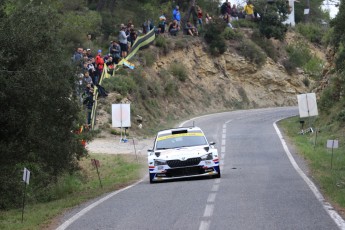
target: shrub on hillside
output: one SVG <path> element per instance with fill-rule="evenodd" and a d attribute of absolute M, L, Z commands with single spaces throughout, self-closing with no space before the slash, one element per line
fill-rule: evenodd
<path fill-rule="evenodd" d="M 244 36 L 242 32 L 238 30 L 236 30 L 232 29 L 228 27 L 223 31 L 222 36 L 227 40 L 241 40 L 243 37 Z"/>
<path fill-rule="evenodd" d="M 185 82 L 187 80 L 188 76 L 188 74 L 186 68 L 183 64 L 178 62 L 173 62 L 175 63 L 171 63 L 171 65 L 169 67 L 169 71 L 172 75 L 177 77 L 180 81 Z"/>
<path fill-rule="evenodd" d="M 322 71 L 323 67 L 323 61 L 311 53 L 310 48 L 309 50 L 308 45 L 302 42 L 299 42 L 294 44 L 287 46 L 286 50 L 287 50 L 289 58 L 289 62 L 293 63 L 294 68 L 295 67 L 300 67 L 308 74 L 317 78 L 319 77 Z"/>
<path fill-rule="evenodd" d="M 142 55 L 144 63 L 145 66 L 147 67 L 151 67 L 154 63 L 156 60 L 156 55 L 150 50 L 148 50 L 144 52 L 143 51 Z"/>
<path fill-rule="evenodd" d="M 156 46 L 160 48 L 161 48 L 161 49 L 165 55 L 169 53 L 170 49 L 169 48 L 169 43 L 167 39 L 162 36 L 157 36 L 155 40 L 155 46 Z"/>
<path fill-rule="evenodd" d="M 265 64 L 267 57 L 265 53 L 261 50 L 261 48 L 256 45 L 253 41 L 246 39 L 244 40 L 243 40 L 238 48 L 237 48 L 242 56 L 243 56 L 248 60 L 254 63 L 259 67 L 261 67 Z"/>
<path fill-rule="evenodd" d="M 295 28 L 298 32 L 311 42 L 320 44 L 322 43 L 322 39 L 325 31 L 320 25 L 321 24 L 305 23 L 307 24 L 302 23 L 298 23 Z"/>
<path fill-rule="evenodd" d="M 255 22 L 250 20 L 239 20 L 235 21 L 232 21 L 231 24 L 236 28 L 258 28 L 258 23 Z"/>
<path fill-rule="evenodd" d="M 223 38 L 222 33 L 224 30 L 226 25 L 225 24 L 222 20 L 216 20 L 215 18 L 215 22 L 206 26 L 205 27 L 205 33 L 204 38 L 208 45 L 209 44 L 210 53 L 213 55 L 217 55 L 222 54 L 226 51 L 226 46 L 224 36 Z"/>
<path fill-rule="evenodd" d="M 282 64 L 289 75 L 294 75 L 292 74 L 296 73 L 296 69 L 297 65 L 296 67 L 295 63 L 292 62 L 288 59 L 286 59 L 282 61 Z"/>
<path fill-rule="evenodd" d="M 178 49 L 182 49 L 187 48 L 188 44 L 188 40 L 186 39 L 177 39 L 175 42 L 175 48 Z"/>
<path fill-rule="evenodd" d="M 263 36 L 258 30 L 254 30 L 252 34 L 251 39 L 253 41 L 263 50 L 264 50 L 268 57 L 269 57 L 276 62 L 278 59 L 278 55 L 279 55 L 274 46 L 271 40 Z"/>
<path fill-rule="evenodd" d="M 118 76 L 117 77 L 113 77 L 104 79 L 103 83 L 103 87 L 109 91 L 113 91 L 117 92 L 122 95 L 126 95 L 131 93 L 137 90 L 138 86 L 132 77 Z"/>

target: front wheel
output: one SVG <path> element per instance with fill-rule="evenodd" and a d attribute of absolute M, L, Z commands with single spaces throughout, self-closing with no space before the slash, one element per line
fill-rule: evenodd
<path fill-rule="evenodd" d="M 221 178 L 221 173 L 219 168 L 218 173 L 218 174 L 213 176 L 213 178 Z"/>
<path fill-rule="evenodd" d="M 152 175 L 150 173 L 149 176 L 150 184 L 156 183 L 154 182 L 156 181 L 153 181 L 154 176 L 150 176 Z"/>

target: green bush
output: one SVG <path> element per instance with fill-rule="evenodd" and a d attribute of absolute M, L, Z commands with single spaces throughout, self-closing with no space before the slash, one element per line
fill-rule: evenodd
<path fill-rule="evenodd" d="M 260 30 L 254 30 L 252 36 L 251 35 L 251 40 L 255 42 L 260 48 L 264 50 L 268 57 L 269 57 L 276 62 L 277 62 L 278 58 L 278 53 L 275 48 L 271 40 L 263 36 L 259 31 Z"/>
<path fill-rule="evenodd" d="M 178 49 L 182 49 L 187 48 L 188 44 L 188 40 L 186 39 L 179 39 L 175 41 L 175 48 Z"/>
<path fill-rule="evenodd" d="M 116 76 L 110 78 L 104 79 L 103 83 L 103 87 L 107 90 L 110 91 L 114 91 L 119 93 L 122 95 L 126 95 L 136 91 L 138 88 L 138 86 L 132 77 L 124 76 Z"/>
<path fill-rule="evenodd" d="M 226 46 L 224 37 L 222 36 L 222 32 L 223 32 L 226 26 L 224 22 L 222 20 L 214 19 L 215 23 L 210 24 L 206 26 L 205 27 L 205 33 L 204 38 L 207 44 L 209 44 L 210 52 L 212 55 L 216 55 L 223 54 L 226 50 Z"/>
<path fill-rule="evenodd" d="M 164 87 L 165 96 L 169 96 L 172 97 L 176 96 L 178 91 L 178 87 L 177 83 L 173 79 L 169 79 L 169 80 L 165 82 Z"/>
<path fill-rule="evenodd" d="M 258 28 L 258 23 L 254 22 L 250 20 L 239 20 L 235 21 L 232 21 L 231 24 L 236 28 Z"/>
<path fill-rule="evenodd" d="M 243 40 L 238 48 L 237 48 L 242 56 L 243 56 L 248 60 L 254 63 L 259 67 L 262 67 L 265 63 L 267 58 L 266 54 L 262 51 L 260 47 L 259 47 L 253 42 L 250 40 L 247 39 Z"/>
<path fill-rule="evenodd" d="M 286 59 L 282 61 L 282 64 L 289 75 L 291 75 L 295 73 L 296 73 L 296 69 L 297 65 L 296 67 L 295 63 L 291 62 L 289 59 Z"/>
<path fill-rule="evenodd" d="M 169 72 L 174 76 L 178 78 L 181 82 L 185 82 L 187 80 L 188 76 L 188 74 L 186 68 L 183 64 L 178 62 L 173 62 L 175 63 L 171 63 L 171 65 L 169 67 Z"/>
<path fill-rule="evenodd" d="M 325 31 L 320 24 L 306 23 L 308 24 L 302 23 L 298 23 L 295 28 L 296 28 L 297 31 L 302 35 L 309 41 L 315 43 L 321 44 L 322 43 L 322 39 L 325 32 Z"/>
<path fill-rule="evenodd" d="M 294 68 L 295 67 L 301 67 L 305 72 L 314 77 L 319 78 L 321 75 L 323 67 L 323 61 L 315 56 L 314 54 L 313 56 L 308 46 L 308 45 L 302 42 L 297 42 L 297 43 L 287 46 L 286 50 L 287 50 L 289 58 L 289 62 L 293 63 Z"/>
<path fill-rule="evenodd" d="M 142 54 L 144 61 L 146 67 L 151 67 L 154 63 L 156 60 L 156 55 L 151 51 L 147 51 L 146 49 L 146 51 L 142 53 Z"/>
<path fill-rule="evenodd" d="M 322 76 L 322 71 L 324 66 L 324 62 L 320 59 L 315 56 L 313 56 L 303 67 L 304 71 L 317 80 L 321 80 L 320 79 Z"/>
<path fill-rule="evenodd" d="M 242 31 L 232 29 L 228 27 L 226 27 L 222 34 L 223 37 L 227 40 L 240 40 L 242 39 L 244 35 L 240 32 Z"/>
<path fill-rule="evenodd" d="M 165 38 L 162 36 L 157 36 L 155 40 L 155 44 L 157 47 L 161 47 L 165 48 L 163 47 L 167 46 L 167 42 Z"/>
<path fill-rule="evenodd" d="M 305 77 L 302 81 L 306 87 L 309 87 L 310 83 L 310 79 L 309 81 L 308 77 Z"/>

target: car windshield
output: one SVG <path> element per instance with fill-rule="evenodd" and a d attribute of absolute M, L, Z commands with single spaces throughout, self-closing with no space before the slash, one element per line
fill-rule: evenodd
<path fill-rule="evenodd" d="M 185 147 L 195 146 L 202 145 L 207 145 L 207 142 L 205 136 L 200 132 L 188 132 L 190 133 L 171 134 L 160 136 L 157 139 L 156 146 L 156 150 L 160 150 L 167 149 Z"/>

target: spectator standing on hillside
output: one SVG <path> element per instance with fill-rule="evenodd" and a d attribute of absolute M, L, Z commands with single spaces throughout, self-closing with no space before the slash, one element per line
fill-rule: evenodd
<path fill-rule="evenodd" d="M 74 63 L 75 62 L 79 62 L 82 61 L 83 53 L 83 48 L 78 47 L 75 52 L 72 59 Z"/>
<path fill-rule="evenodd" d="M 111 44 L 109 48 L 109 52 L 116 64 L 118 63 L 118 62 L 121 57 L 121 49 L 119 44 L 115 41 L 111 41 Z"/>
<path fill-rule="evenodd" d="M 238 20 L 238 14 L 239 14 L 236 4 L 233 4 L 231 12 L 231 19 L 234 20 Z"/>
<path fill-rule="evenodd" d="M 88 64 L 87 66 L 89 73 L 89 75 L 92 79 L 92 81 L 94 85 L 97 84 L 98 80 L 98 71 L 96 70 L 95 63 L 95 58 L 91 58 L 88 60 Z"/>
<path fill-rule="evenodd" d="M 85 47 L 89 47 L 91 50 L 94 46 L 93 45 L 92 37 L 91 33 L 88 33 L 86 36 L 86 42 L 84 43 L 85 45 Z"/>
<path fill-rule="evenodd" d="M 188 21 L 185 28 L 187 33 L 187 35 L 196 36 L 198 36 L 198 32 L 196 28 L 194 27 L 190 21 Z"/>
<path fill-rule="evenodd" d="M 227 2 L 226 9 L 226 13 L 229 15 L 231 15 L 231 9 L 232 11 L 231 3 L 229 2 Z"/>
<path fill-rule="evenodd" d="M 212 18 L 208 13 L 206 13 L 205 18 L 205 23 L 208 24 L 211 22 Z"/>
<path fill-rule="evenodd" d="M 128 42 L 127 37 L 128 39 L 129 35 L 130 34 L 126 35 L 126 28 L 123 24 L 119 33 L 119 41 L 121 49 L 121 57 L 123 58 L 127 57 L 128 47 Z"/>
<path fill-rule="evenodd" d="M 132 24 L 130 29 L 129 32 L 129 40 L 131 44 L 131 48 L 132 47 L 134 43 L 137 38 L 137 33 L 134 28 L 134 25 Z"/>
<path fill-rule="evenodd" d="M 179 10 L 179 6 L 176 6 L 174 10 L 173 11 L 173 20 L 176 20 L 179 27 L 180 27 L 181 15 Z"/>
<path fill-rule="evenodd" d="M 233 27 L 231 23 L 231 18 L 229 14 L 225 14 L 223 19 L 229 28 L 230 27 L 232 30 L 233 28 Z"/>
<path fill-rule="evenodd" d="M 103 71 L 104 65 L 104 60 L 102 56 L 102 50 L 98 50 L 97 57 L 96 55 L 95 63 L 97 68 L 98 76 L 101 76 Z"/>
<path fill-rule="evenodd" d="M 93 104 L 94 103 L 93 99 L 93 95 L 94 91 L 92 86 L 91 84 L 87 84 L 85 88 L 85 90 L 83 94 L 83 99 L 84 97 L 83 103 L 86 107 L 87 111 L 87 124 L 90 125 L 91 123 L 91 116 Z"/>
<path fill-rule="evenodd" d="M 203 13 L 201 7 L 198 6 L 197 9 L 197 13 L 198 23 L 202 29 L 203 25 Z"/>
<path fill-rule="evenodd" d="M 90 48 L 87 48 L 86 52 L 87 50 L 87 54 L 86 54 L 89 59 L 92 58 L 93 58 L 93 56 Z"/>
<path fill-rule="evenodd" d="M 225 1 L 221 6 L 220 11 L 223 17 L 227 12 L 227 5 L 228 1 Z"/>
<path fill-rule="evenodd" d="M 246 16 L 246 19 L 253 20 L 254 18 L 254 7 L 252 3 L 250 2 L 252 1 L 248 1 L 244 8 L 244 12 Z"/>
<path fill-rule="evenodd" d="M 176 36 L 180 28 L 177 22 L 177 20 L 174 20 L 169 26 L 168 32 L 169 30 L 170 35 Z"/>
<path fill-rule="evenodd" d="M 84 85 L 86 85 L 91 84 L 89 85 L 93 86 L 93 82 L 91 77 L 89 75 L 89 71 L 87 70 L 88 71 L 84 71 L 84 80 L 83 78 Z"/>
<path fill-rule="evenodd" d="M 111 56 L 109 56 L 105 63 L 105 64 L 107 67 L 108 72 L 109 74 L 113 74 L 114 68 L 115 67 L 114 64 L 113 57 Z"/>
<path fill-rule="evenodd" d="M 166 21 L 166 17 L 164 11 L 161 16 L 159 18 L 158 32 L 161 34 L 164 34 L 165 33 Z"/>

